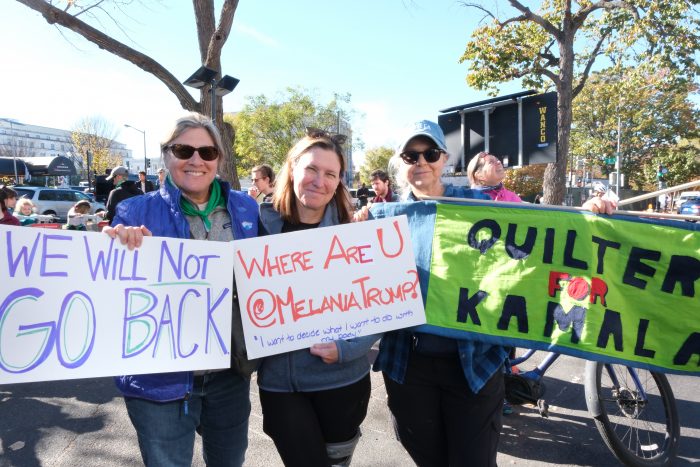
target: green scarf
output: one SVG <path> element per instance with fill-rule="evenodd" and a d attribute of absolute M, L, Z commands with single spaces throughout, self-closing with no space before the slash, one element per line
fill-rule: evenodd
<path fill-rule="evenodd" d="M 205 208 L 201 210 L 192 202 L 183 196 L 180 199 L 180 206 L 184 214 L 190 216 L 199 216 L 203 221 L 206 231 L 209 232 L 211 228 L 211 223 L 208 217 L 210 213 L 220 206 L 225 206 L 225 200 L 223 196 L 220 184 L 216 180 L 212 182 L 212 187 L 210 197 Z"/>

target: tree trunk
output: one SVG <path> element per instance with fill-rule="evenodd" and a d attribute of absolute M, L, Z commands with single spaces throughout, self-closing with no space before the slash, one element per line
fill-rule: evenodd
<path fill-rule="evenodd" d="M 67 13 L 68 7 L 63 11 L 45 0 L 16 0 L 20 3 L 40 13 L 49 24 L 62 26 L 75 32 L 102 49 L 135 65 L 159 79 L 178 99 L 183 109 L 211 116 L 211 99 L 208 85 L 202 89 L 199 102 L 195 101 L 179 79 L 152 58 L 124 44 L 82 21 L 78 17 Z M 216 25 L 213 0 L 193 0 L 202 64 L 210 68 L 221 71 L 220 57 L 222 49 L 229 35 L 234 15 L 238 5 L 238 0 L 224 0 L 221 10 L 218 28 Z M 221 168 L 221 177 L 230 182 L 235 189 L 240 189 L 240 184 L 237 176 L 235 160 L 232 154 L 232 145 L 234 138 L 234 129 L 223 121 L 222 98 L 217 96 L 215 124 L 219 128 L 226 153 Z"/>
<path fill-rule="evenodd" d="M 570 143 L 570 135 L 572 120 L 572 104 L 574 57 L 573 45 L 574 31 L 565 25 L 559 42 L 560 56 L 559 64 L 560 70 L 559 76 L 555 83 L 558 95 L 557 110 L 558 129 L 557 146 L 557 162 L 548 165 L 545 171 L 543 185 L 543 200 L 544 204 L 562 205 L 565 195 L 566 170 Z"/>

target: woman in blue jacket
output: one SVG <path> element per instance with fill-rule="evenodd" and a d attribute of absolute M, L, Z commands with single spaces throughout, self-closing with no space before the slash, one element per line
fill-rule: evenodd
<path fill-rule="evenodd" d="M 130 419 L 136 430 L 143 461 L 147 466 L 190 466 L 192 462 L 195 431 L 202 435 L 204 460 L 209 466 L 242 466 L 247 445 L 248 420 L 250 411 L 249 376 L 253 369 L 245 357 L 238 304 L 234 299 L 233 320 L 232 369 L 204 371 L 122 376 L 116 379 L 117 385 L 123 394 Z M 178 120 L 169 136 L 161 145 L 162 157 L 170 175 L 158 190 L 120 202 L 109 233 L 113 238 L 117 236 L 131 247 L 139 246 L 144 235 L 225 242 L 257 236 L 258 204 L 246 194 L 231 190 L 228 184 L 215 178 L 224 153 L 220 136 L 212 121 L 203 115 L 192 113 Z"/>
<path fill-rule="evenodd" d="M 258 385 L 263 414 L 263 430 L 272 438 L 283 461 L 286 466 L 310 467 L 349 466 L 352 454 L 360 436 L 359 428 L 366 415 L 371 389 L 367 354 L 379 335 L 312 345 L 311 349 L 303 349 L 264 358 L 258 371 Z M 352 217 L 349 193 L 340 180 L 345 168 L 339 135 L 333 137 L 321 131 L 309 130 L 308 135 L 300 140 L 288 153 L 285 164 L 277 181 L 272 203 L 262 203 L 260 210 L 260 222 L 269 235 L 348 223 Z"/>

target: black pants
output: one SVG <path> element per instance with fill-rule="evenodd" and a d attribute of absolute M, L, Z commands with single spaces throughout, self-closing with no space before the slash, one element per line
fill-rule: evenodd
<path fill-rule="evenodd" d="M 384 375 L 389 407 L 395 419 L 396 427 L 401 443 L 419 467 L 464 467 L 468 466 L 481 467 L 495 466 L 498 444 L 502 422 L 501 418 L 504 393 L 504 383 L 502 371 L 498 371 L 476 395 L 471 391 L 464 376 L 459 358 L 431 358 L 412 352 L 409 360 L 405 383 L 399 384 Z"/>
<path fill-rule="evenodd" d="M 263 431 L 272 438 L 286 467 L 327 467 L 329 463 L 326 453 L 326 443 L 336 443 L 350 440 L 355 436 L 366 415 L 371 391 L 371 384 L 369 374 L 358 382 L 340 388 L 315 392 L 301 392 L 283 393 L 266 391 L 261 388 L 259 392 L 263 415 Z"/>

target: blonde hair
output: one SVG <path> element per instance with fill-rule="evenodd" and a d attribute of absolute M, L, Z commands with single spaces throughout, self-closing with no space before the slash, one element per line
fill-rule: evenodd
<path fill-rule="evenodd" d="M 345 171 L 345 160 L 340 146 L 327 136 L 315 137 L 305 136 L 294 145 L 287 154 L 285 161 L 275 183 L 275 189 L 272 200 L 274 209 L 279 212 L 284 221 L 294 224 L 299 224 L 300 220 L 296 202 L 297 198 L 294 188 L 292 178 L 293 171 L 301 157 L 315 147 L 334 151 L 338 157 L 340 164 L 340 177 Z M 351 196 L 341 179 L 337 186 L 334 198 L 340 223 L 349 223 L 352 216 Z"/>
<path fill-rule="evenodd" d="M 22 208 L 29 204 L 33 211 L 34 205 L 30 199 L 26 198 L 23 197 L 18 199 L 15 206 L 14 211 L 17 214 L 22 214 Z"/>
<path fill-rule="evenodd" d="M 477 167 L 482 159 L 492 154 L 486 151 L 482 151 L 475 155 L 469 162 L 467 166 L 467 174 L 470 186 L 480 185 L 475 178 L 476 172 L 481 169 L 481 166 Z"/>

